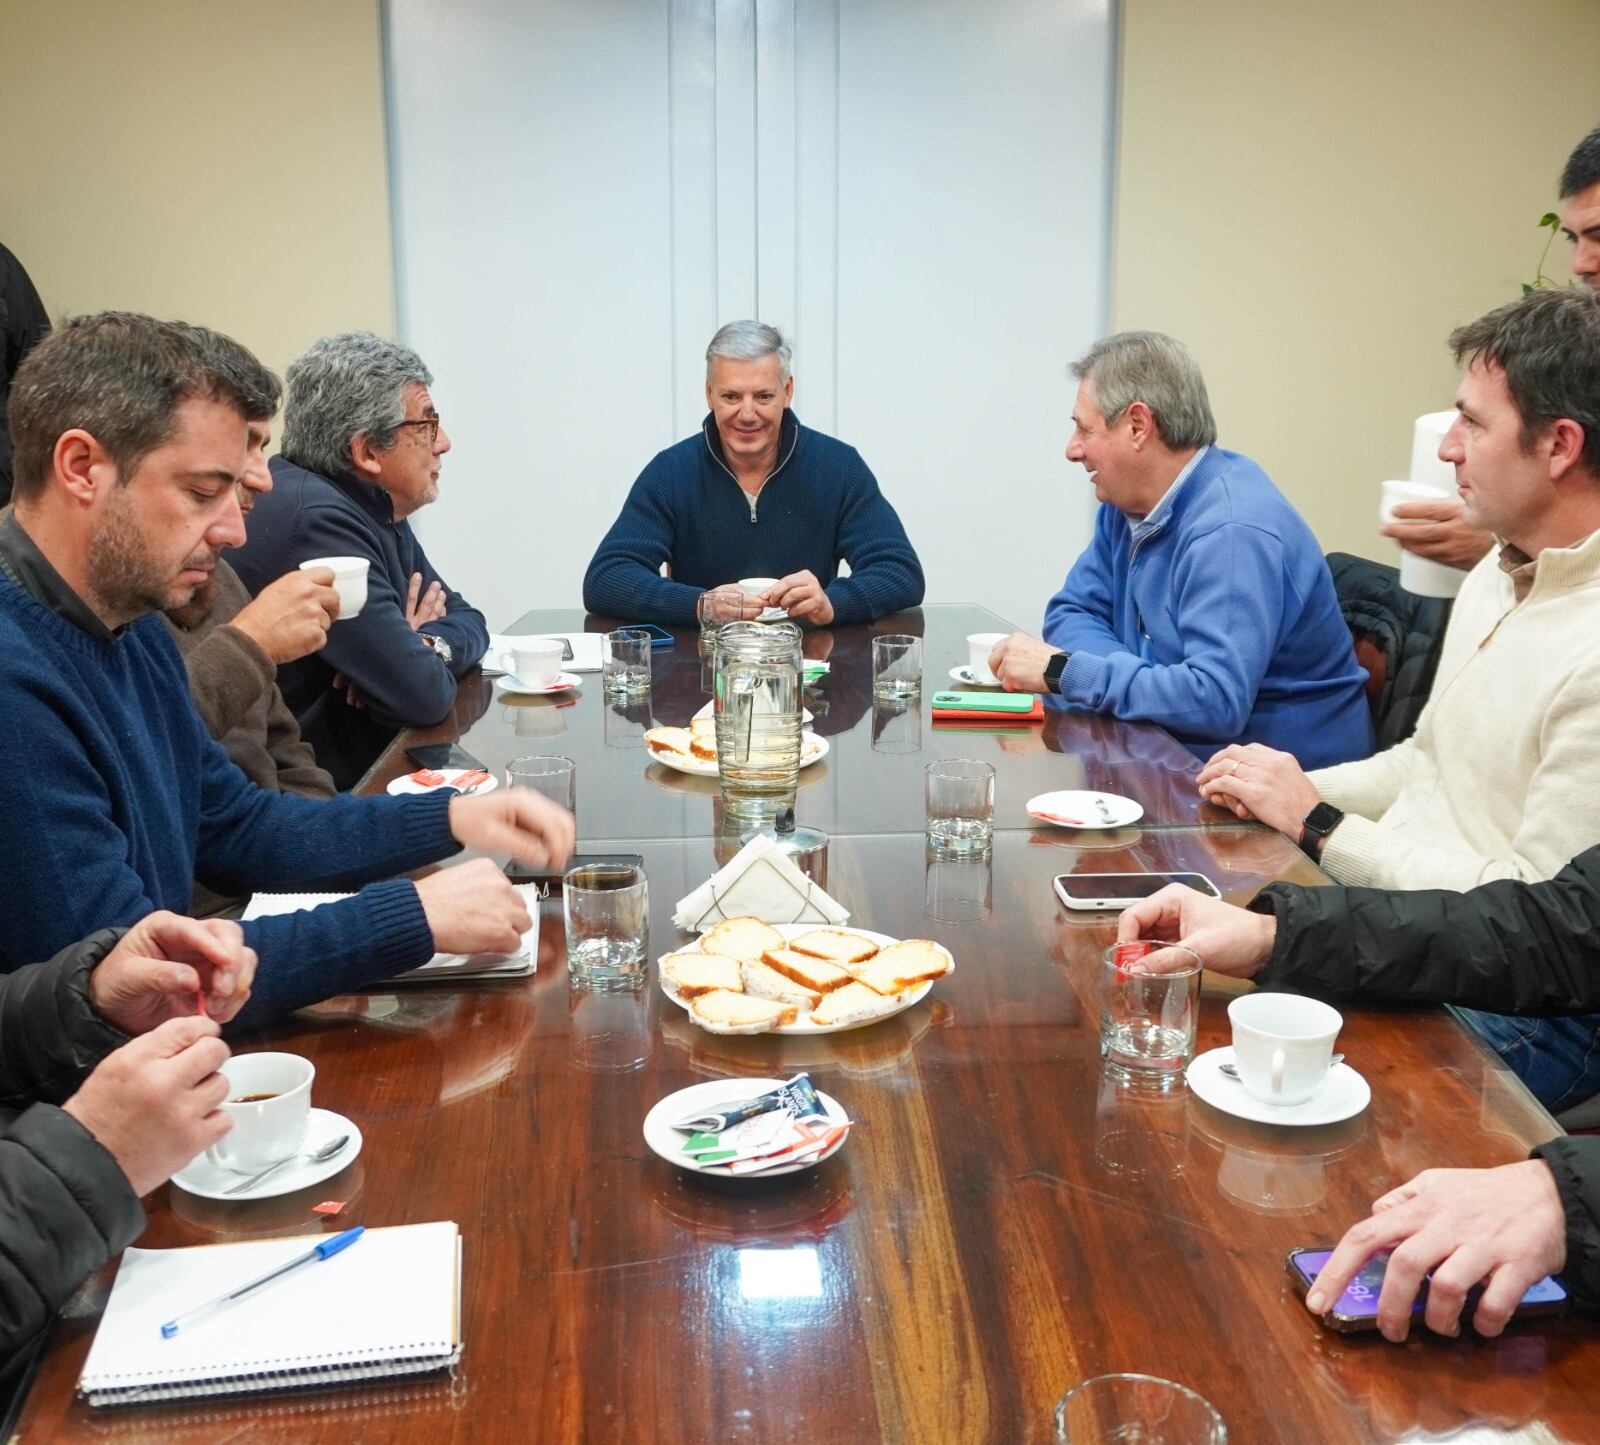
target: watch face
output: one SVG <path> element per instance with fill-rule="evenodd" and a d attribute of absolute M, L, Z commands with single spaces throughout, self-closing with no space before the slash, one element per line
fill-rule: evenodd
<path fill-rule="evenodd" d="M 1328 833 L 1344 816 L 1342 811 L 1327 802 L 1319 802 L 1304 819 L 1304 826 L 1307 830 L 1320 834 Z"/>

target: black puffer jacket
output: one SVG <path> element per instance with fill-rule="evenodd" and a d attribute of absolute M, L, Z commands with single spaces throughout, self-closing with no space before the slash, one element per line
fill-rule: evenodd
<path fill-rule="evenodd" d="M 27 966 L 0 978 L 0 1361 L 6 1361 L 42 1331 L 81 1282 L 135 1238 L 144 1226 L 144 1213 L 128 1181 L 111 1155 L 73 1118 L 58 1107 L 99 1059 L 128 1039 L 96 1014 L 88 998 L 88 976 L 121 934 L 105 929 L 44 963 Z"/>
<path fill-rule="evenodd" d="M 1600 1012 L 1600 847 L 1581 853 L 1552 879 L 1534 884 L 1502 879 L 1465 892 L 1322 888 L 1270 884 L 1250 906 L 1277 915 L 1278 925 L 1273 953 L 1255 980 L 1259 987 L 1377 1000 L 1458 1004 L 1507 1014 L 1566 1015 Z M 1579 1307 L 1600 1314 L 1600 1137 L 1561 1137 L 1532 1151 L 1551 1165 L 1566 1213 L 1568 1258 L 1563 1274 Z"/>

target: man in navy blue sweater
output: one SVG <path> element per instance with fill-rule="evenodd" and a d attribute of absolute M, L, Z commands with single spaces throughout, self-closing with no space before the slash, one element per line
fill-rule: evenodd
<path fill-rule="evenodd" d="M 1370 756 L 1374 739 L 1364 682 L 1324 558 L 1308 526 L 1255 462 L 1215 446 L 1216 428 L 1198 363 L 1185 345 L 1158 332 L 1128 332 L 1100 340 L 1073 369 L 1080 379 L 1067 458 L 1086 467 L 1101 504 L 1092 539 L 1045 610 L 1044 642 L 1018 633 L 998 644 L 989 664 L 1008 690 L 1052 692 L 1077 705 L 1124 720 L 1157 722 L 1203 758 L 1225 742 L 1282 740 L 1274 745 L 1317 757 L 1319 766 Z"/>
<path fill-rule="evenodd" d="M 234 570 L 254 595 L 311 558 L 357 556 L 368 560 L 368 600 L 358 616 L 334 623 L 321 650 L 283 665 L 278 684 L 317 760 L 343 791 L 355 785 L 401 727 L 437 725 L 452 711 L 458 680 L 478 664 L 489 642 L 485 618 L 441 580 L 406 519 L 437 499 L 441 463 L 451 444 L 429 394 L 432 374 L 413 350 L 369 333 L 345 333 L 319 340 L 288 366 L 282 452 L 271 461 L 272 488 L 254 507 L 246 541 L 233 560 Z"/>
<path fill-rule="evenodd" d="M 790 345 L 774 327 L 752 320 L 727 323 L 707 348 L 707 402 L 711 409 L 697 434 L 659 453 L 638 476 L 619 516 L 591 559 L 584 581 L 584 605 L 602 616 L 672 625 L 693 625 L 702 594 L 719 590 L 731 616 L 755 617 L 766 605 L 785 609 L 793 620 L 817 626 L 863 622 L 920 604 L 924 590 L 922 568 L 898 517 L 855 448 L 799 424 L 790 407 L 794 389 Z M 776 586 L 745 594 L 732 583 L 756 577 L 776 579 Z M 841 560 L 851 568 L 848 578 L 837 575 Z"/>
<path fill-rule="evenodd" d="M 0 971 L 47 956 L 99 927 L 132 923 L 157 909 L 185 910 L 195 877 L 217 891 L 349 889 L 444 858 L 463 845 L 555 862 L 566 858 L 574 839 L 571 816 L 525 788 L 465 798 L 446 790 L 421 797 L 312 799 L 265 790 L 250 782 L 208 735 L 191 699 L 184 664 L 157 612 L 185 603 L 212 576 L 220 550 L 244 539 L 237 486 L 245 465 L 247 401 L 201 329 L 119 313 L 77 319 L 37 347 L 16 376 L 10 417 L 16 457 L 14 505 L 0 522 L 0 804 L 10 863 L 0 906 Z M 411 881 L 381 882 L 342 902 L 245 924 L 244 939 L 261 959 L 253 997 L 240 1019 L 252 1021 L 407 970 L 439 951 L 510 950 L 530 923 L 525 906 L 490 860 L 482 859 Z"/>

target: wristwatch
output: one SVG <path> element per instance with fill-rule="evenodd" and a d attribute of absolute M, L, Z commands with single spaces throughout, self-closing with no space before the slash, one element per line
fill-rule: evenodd
<path fill-rule="evenodd" d="M 453 652 L 451 646 L 445 639 L 426 632 L 419 632 L 417 636 L 448 666 L 453 662 Z"/>
<path fill-rule="evenodd" d="M 1051 693 L 1059 694 L 1061 677 L 1070 658 L 1071 654 L 1065 651 L 1058 651 L 1048 661 L 1044 670 L 1044 679 L 1046 686 Z"/>
<path fill-rule="evenodd" d="M 1344 811 L 1325 801 L 1318 804 L 1304 817 L 1299 847 L 1313 862 L 1320 858 L 1320 845 L 1345 817 Z"/>

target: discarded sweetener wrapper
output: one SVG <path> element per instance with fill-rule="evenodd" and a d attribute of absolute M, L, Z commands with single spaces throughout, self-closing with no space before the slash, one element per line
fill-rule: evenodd
<path fill-rule="evenodd" d="M 346 1201 L 325 1201 L 312 1207 L 312 1212 L 328 1216 L 338 1215 L 348 1206 Z"/>
<path fill-rule="evenodd" d="M 1114 948 L 1114 961 L 1119 982 L 1124 981 L 1131 976 L 1130 964 L 1151 954 L 1155 948 L 1155 944 L 1148 940 L 1131 940 L 1117 943 Z"/>
<path fill-rule="evenodd" d="M 683 1132 L 717 1134 L 740 1122 L 774 1110 L 785 1109 L 796 1119 L 827 1118 L 827 1114 L 807 1073 L 803 1072 L 796 1075 L 778 1088 L 751 1099 L 733 1104 L 722 1110 L 710 1111 L 674 1122 L 672 1127 Z"/>

